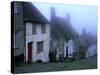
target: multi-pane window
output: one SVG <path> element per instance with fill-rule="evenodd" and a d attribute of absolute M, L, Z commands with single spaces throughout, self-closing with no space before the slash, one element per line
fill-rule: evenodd
<path fill-rule="evenodd" d="M 43 52 L 43 41 L 39 41 L 41 42 L 37 42 L 37 53 Z"/>
<path fill-rule="evenodd" d="M 42 26 L 42 33 L 46 33 L 46 25 L 44 24 L 40 26 Z"/>
<path fill-rule="evenodd" d="M 34 23 L 32 26 L 32 34 L 36 34 L 36 25 Z"/>
<path fill-rule="evenodd" d="M 19 33 L 17 32 L 15 32 L 13 36 L 13 46 L 14 48 L 18 48 L 19 46 L 19 41 L 18 43 L 19 37 Z"/>

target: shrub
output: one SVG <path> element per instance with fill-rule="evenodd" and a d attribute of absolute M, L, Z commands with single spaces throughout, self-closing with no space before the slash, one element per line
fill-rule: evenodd
<path fill-rule="evenodd" d="M 35 62 L 40 63 L 43 61 L 40 59 Z"/>
<path fill-rule="evenodd" d="M 64 61 L 64 59 L 63 55 L 60 55 L 59 57 L 59 61 L 62 62 Z"/>
<path fill-rule="evenodd" d="M 49 54 L 49 61 L 52 62 L 56 62 L 56 55 L 54 51 L 50 51 Z"/>

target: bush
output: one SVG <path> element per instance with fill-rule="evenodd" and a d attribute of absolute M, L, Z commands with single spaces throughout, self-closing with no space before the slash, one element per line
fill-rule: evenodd
<path fill-rule="evenodd" d="M 59 57 L 59 61 L 62 62 L 64 61 L 64 58 L 61 54 Z"/>
<path fill-rule="evenodd" d="M 20 55 L 15 57 L 14 60 L 15 64 L 24 63 L 24 54 L 22 54 Z"/>
<path fill-rule="evenodd" d="M 49 61 L 52 62 L 56 62 L 56 55 L 54 51 L 50 51 L 49 54 Z"/>
<path fill-rule="evenodd" d="M 35 62 L 40 63 L 43 61 L 40 59 Z"/>

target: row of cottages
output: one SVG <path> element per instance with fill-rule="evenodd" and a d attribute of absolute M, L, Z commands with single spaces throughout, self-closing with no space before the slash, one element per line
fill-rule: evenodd
<path fill-rule="evenodd" d="M 95 37 L 88 35 L 90 34 L 85 33 L 85 34 L 80 35 L 78 39 L 74 40 L 77 42 L 75 42 L 76 46 L 76 59 L 83 59 L 97 54 L 97 43 L 96 45 L 97 41 L 96 43 L 96 38 L 93 38 Z"/>
<path fill-rule="evenodd" d="M 56 53 L 56 60 L 59 60 L 60 57 L 66 57 L 64 58 L 72 57 L 72 54 L 75 50 L 74 45 L 74 40 L 76 37 L 77 36 L 75 31 L 72 27 L 69 21 L 70 21 L 70 17 L 71 16 L 67 15 L 67 18 L 64 19 L 56 16 L 55 13 L 55 9 L 53 8 L 51 8 L 51 19 L 50 24 L 48 21 L 32 3 L 28 2 L 21 2 L 15 1 L 11 3 L 11 18 L 13 22 L 11 24 L 13 28 L 11 29 L 14 29 L 12 34 L 12 39 L 11 54 L 15 57 L 11 60 L 13 61 L 14 59 L 14 63 L 20 62 L 20 61 L 24 62 L 28 62 L 29 63 L 34 62 L 38 60 L 42 60 L 44 62 L 48 62 L 49 60 L 49 52 L 51 51 L 55 51 Z"/>
<path fill-rule="evenodd" d="M 62 60 L 64 59 L 62 58 L 73 58 L 73 52 L 74 54 L 76 47 L 75 49 L 75 45 L 74 41 L 78 36 L 77 32 L 75 30 L 71 25 L 70 19 L 70 15 L 68 13 L 65 18 L 63 18 L 56 16 L 55 8 L 53 6 L 51 9 L 51 22 L 49 23 L 51 23 L 50 27 L 51 33 L 50 31 L 51 35 L 51 40 L 50 51 L 54 51 L 56 54 L 56 59 L 57 61 Z"/>
<path fill-rule="evenodd" d="M 11 52 L 12 56 L 14 56 L 14 58 L 12 58 L 12 61 L 15 63 L 22 62 L 26 62 L 30 63 L 40 59 L 45 62 L 49 61 L 48 55 L 49 51 L 50 43 L 50 25 L 48 21 L 37 9 L 32 3 L 28 2 L 21 2 L 15 1 L 11 3 L 11 17 L 12 21 L 13 21 L 11 25 L 12 25 L 12 33 L 11 35 L 12 39 Z"/>

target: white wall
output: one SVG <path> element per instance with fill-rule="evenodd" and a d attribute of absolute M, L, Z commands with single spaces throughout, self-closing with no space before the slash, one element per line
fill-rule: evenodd
<path fill-rule="evenodd" d="M 97 54 L 97 48 L 96 44 L 91 45 L 89 48 L 88 48 L 86 53 L 86 57 L 89 57 L 94 55 Z"/>
<path fill-rule="evenodd" d="M 33 62 L 39 59 L 40 59 L 45 62 L 49 61 L 48 55 L 49 51 L 50 43 L 50 26 L 48 23 L 46 26 L 46 33 L 42 33 L 41 30 L 41 24 L 36 24 L 37 28 L 36 26 L 37 30 L 36 28 L 37 32 L 37 33 L 32 35 L 32 23 L 26 23 L 26 62 L 28 59 L 27 55 L 28 57 L 28 52 L 27 45 L 29 42 L 33 42 L 33 46 L 32 55 L 32 60 Z M 43 49 L 44 47 L 43 52 L 37 54 L 37 44 L 35 44 L 39 41 L 44 41 L 44 44 L 43 47 L 44 45 Z"/>
<path fill-rule="evenodd" d="M 74 43 L 72 39 L 71 39 L 66 42 L 65 40 L 64 45 L 64 57 L 66 57 L 66 47 L 68 47 L 68 56 L 70 58 L 71 58 L 73 57 L 69 55 L 69 54 L 73 54 L 74 50 L 75 51 L 74 47 Z"/>

